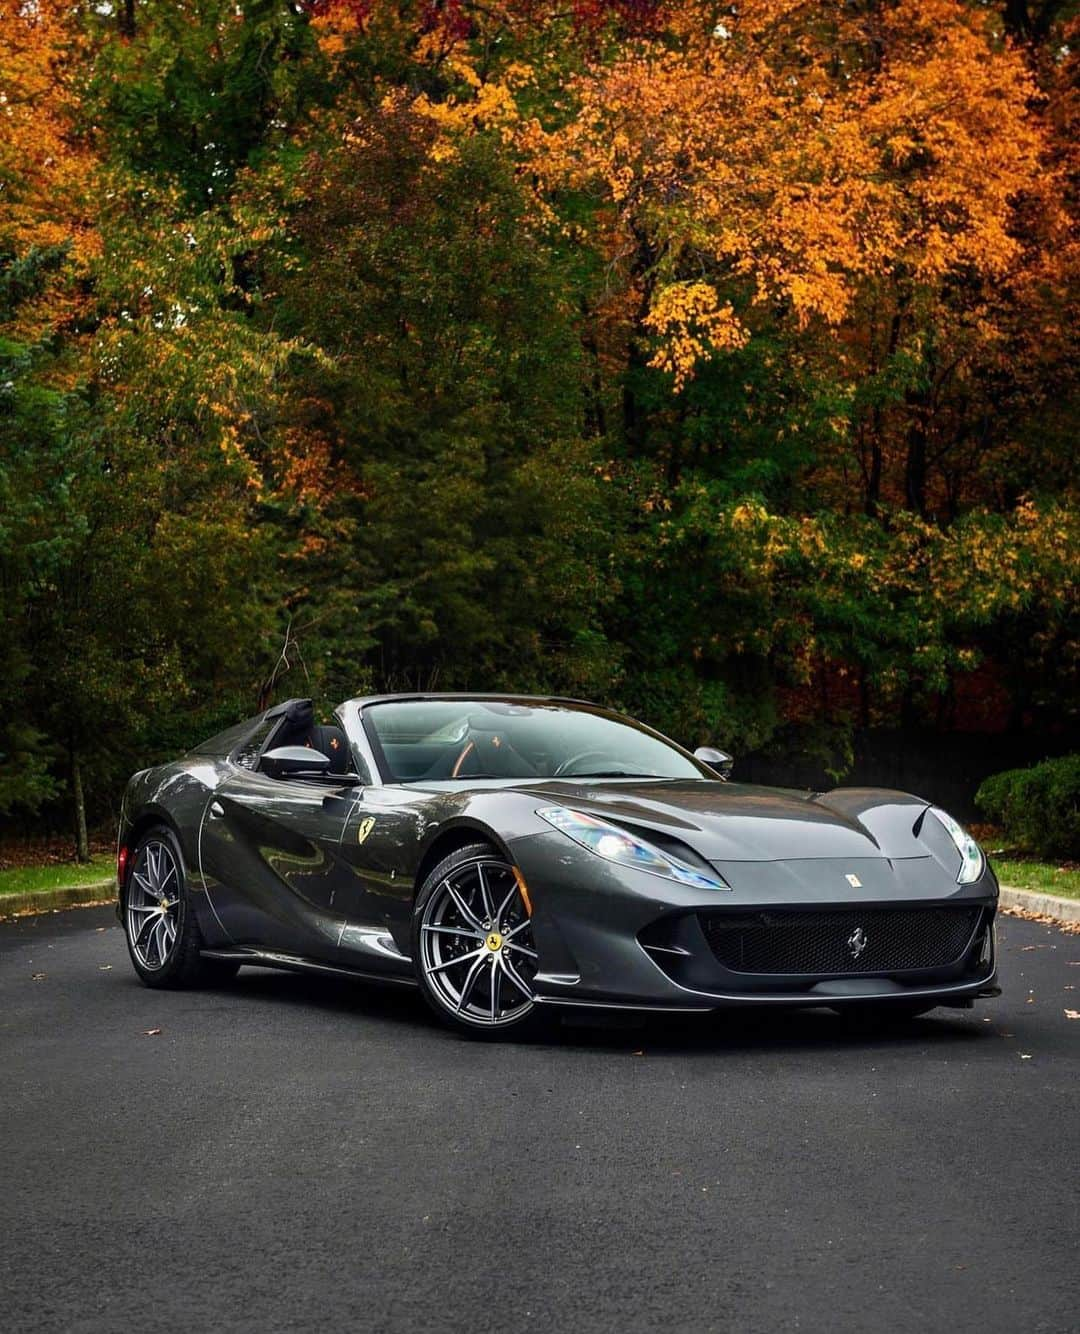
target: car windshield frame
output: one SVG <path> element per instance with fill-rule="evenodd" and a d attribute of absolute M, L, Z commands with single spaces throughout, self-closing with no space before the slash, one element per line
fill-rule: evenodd
<path fill-rule="evenodd" d="M 428 696 L 392 697 L 355 701 L 360 724 L 383 783 L 396 786 L 424 786 L 478 782 L 506 784 L 563 781 L 716 781 L 718 776 L 683 746 L 642 722 L 605 707 L 575 700 L 526 696 L 437 694 Z M 405 775 L 390 760 L 383 743 L 392 744 L 379 730 L 375 716 L 378 710 L 394 708 L 436 709 L 441 705 L 457 711 L 464 726 L 459 736 L 447 737 L 447 746 L 465 745 L 471 731 L 470 707 L 485 711 L 508 720 L 528 714 L 535 724 L 535 714 L 547 711 L 560 715 L 572 714 L 608 722 L 641 738 L 653 756 L 671 757 L 669 765 L 635 767 L 625 772 L 613 765 L 597 764 L 597 770 L 588 772 L 511 774 L 483 772 Z M 584 738 L 579 751 L 596 751 Z M 449 726 L 449 721 L 428 734 L 429 739 Z M 564 763 L 576 753 L 572 751 L 559 763 Z M 504 723 L 499 735 L 508 730 Z M 669 772 L 654 772 L 657 767 Z"/>

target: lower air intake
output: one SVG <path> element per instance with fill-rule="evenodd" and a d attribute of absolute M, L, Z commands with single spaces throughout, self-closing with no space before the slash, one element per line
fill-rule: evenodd
<path fill-rule="evenodd" d="M 731 971 L 759 974 L 832 975 L 885 973 L 940 968 L 960 961 L 978 927 L 982 909 L 977 906 L 938 906 L 900 909 L 784 910 L 700 914 L 701 927 L 717 960 Z"/>

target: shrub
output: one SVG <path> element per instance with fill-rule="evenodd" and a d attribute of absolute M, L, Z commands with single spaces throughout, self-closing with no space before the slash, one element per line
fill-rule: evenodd
<path fill-rule="evenodd" d="M 1080 857 L 1080 753 L 1042 762 L 1028 769 L 1014 769 L 991 776 L 980 786 L 975 799 L 981 810 L 1002 827 L 1008 840 L 1025 849 L 1053 859 Z"/>

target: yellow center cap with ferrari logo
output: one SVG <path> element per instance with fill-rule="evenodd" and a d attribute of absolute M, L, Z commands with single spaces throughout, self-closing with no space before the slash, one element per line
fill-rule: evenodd
<path fill-rule="evenodd" d="M 488 934 L 485 941 L 487 947 L 490 951 L 495 952 L 499 951 L 502 947 L 503 941 L 503 936 L 498 932 L 493 931 Z"/>

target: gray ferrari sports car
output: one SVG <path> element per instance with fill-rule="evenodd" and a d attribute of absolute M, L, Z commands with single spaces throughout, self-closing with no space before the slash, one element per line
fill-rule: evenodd
<path fill-rule="evenodd" d="M 180 760 L 135 774 L 124 793 L 118 851 L 118 908 L 136 973 L 149 986 L 182 986 L 226 980 L 243 964 L 347 975 L 419 988 L 437 1016 L 479 1036 L 516 1032 L 546 1015 L 573 1009 L 703 1012 L 731 1006 L 822 1006 L 907 1016 L 996 994 L 994 928 L 998 884 L 978 845 L 952 817 L 916 796 L 864 787 L 813 793 L 730 782 L 730 757 L 714 749 L 687 750 L 638 722 L 596 706 L 559 698 L 417 694 L 352 699 L 326 725 L 316 723 L 311 701 L 291 699 L 203 743 Z"/>

